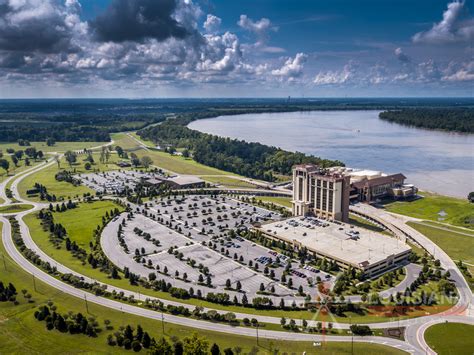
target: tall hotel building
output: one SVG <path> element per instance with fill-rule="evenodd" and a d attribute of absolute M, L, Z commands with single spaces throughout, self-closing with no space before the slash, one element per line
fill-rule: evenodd
<path fill-rule="evenodd" d="M 303 216 L 309 214 L 330 220 L 336 220 L 348 222 L 349 209 L 350 177 L 321 168 L 313 164 L 296 165 L 293 170 L 293 196 L 292 205 L 293 215 L 298 216 Z"/>

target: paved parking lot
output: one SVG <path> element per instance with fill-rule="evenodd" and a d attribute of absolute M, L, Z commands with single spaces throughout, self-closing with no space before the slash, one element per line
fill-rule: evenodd
<path fill-rule="evenodd" d="M 75 178 L 80 180 L 84 185 L 100 193 L 117 194 L 123 192 L 126 188 L 133 189 L 140 180 L 161 177 L 162 175 L 158 173 L 127 170 L 120 170 L 116 171 L 112 171 L 99 173 L 91 173 L 75 175 Z"/>

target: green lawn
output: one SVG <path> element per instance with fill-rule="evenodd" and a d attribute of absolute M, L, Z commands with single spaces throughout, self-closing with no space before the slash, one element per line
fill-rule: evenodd
<path fill-rule="evenodd" d="M 79 197 L 86 193 L 96 194 L 93 190 L 83 185 L 75 186 L 67 182 L 60 182 L 55 179 L 55 174 L 62 169 L 71 170 L 75 170 L 76 173 L 84 173 L 96 171 L 100 171 L 100 172 L 119 169 L 117 165 L 115 164 L 119 159 L 116 154 L 111 154 L 108 164 L 102 163 L 99 162 L 100 154 L 94 152 L 93 157 L 95 162 L 90 171 L 85 170 L 84 166 L 85 162 L 83 161 L 86 156 L 84 155 L 78 155 L 76 164 L 75 164 L 70 167 L 63 158 L 60 163 L 60 170 L 56 163 L 35 173 L 28 176 L 20 182 L 18 188 L 21 196 L 35 201 L 39 201 L 39 196 L 27 196 L 26 191 L 33 188 L 35 183 L 37 182 L 47 187 L 48 193 L 56 195 L 56 197 L 65 199 Z"/>
<path fill-rule="evenodd" d="M 207 176 L 203 175 L 205 176 L 199 176 L 204 180 L 213 183 L 223 185 L 226 187 L 237 188 L 255 188 L 256 186 L 252 184 L 245 181 L 239 180 L 241 179 L 236 179 L 226 176 Z"/>
<path fill-rule="evenodd" d="M 146 152 L 143 148 L 134 152 L 140 158 L 144 156 L 149 156 L 153 160 L 153 164 L 159 167 L 180 174 L 199 175 L 235 175 L 235 174 L 207 166 L 199 163 L 190 158 L 185 158 L 181 156 L 176 156 L 160 151 L 151 150 Z"/>
<path fill-rule="evenodd" d="M 430 347 L 440 355 L 472 355 L 474 351 L 474 326 L 465 324 L 455 323 L 444 323 L 440 324 L 437 324 L 428 328 L 425 333 L 425 340 Z"/>
<path fill-rule="evenodd" d="M 124 133 L 113 133 L 115 134 L 111 134 L 111 137 L 114 141 L 114 148 L 115 146 L 119 146 L 122 148 L 127 151 L 134 150 L 140 148 L 139 144 L 133 139 L 126 134 Z"/>
<path fill-rule="evenodd" d="M 457 233 L 453 231 L 449 231 L 441 230 L 435 227 L 429 226 L 414 222 L 409 222 L 408 224 L 415 229 L 426 236 L 439 246 L 454 260 L 461 260 L 474 265 L 474 237 L 472 237 Z"/>
<path fill-rule="evenodd" d="M 442 222 L 448 223 L 453 225 L 470 228 L 474 228 L 474 204 L 467 201 L 467 199 L 460 199 L 423 192 L 424 197 L 414 201 L 399 201 L 384 205 L 387 210 L 392 212 L 406 215 L 417 218 L 438 221 L 443 218 Z M 448 215 L 444 217 L 437 214 L 443 211 Z"/>
<path fill-rule="evenodd" d="M 274 204 L 289 208 L 292 208 L 291 199 L 290 197 L 281 197 L 263 196 L 259 196 L 255 198 L 263 202 L 274 203 Z"/>
<path fill-rule="evenodd" d="M 30 209 L 34 207 L 33 206 L 29 204 L 21 204 L 19 205 L 9 205 L 1 207 L 0 208 L 0 213 L 17 213 L 25 211 Z"/>
<path fill-rule="evenodd" d="M 0 242 L 0 254 L 5 256 L 6 267 L 1 263 L 1 269 L 0 280 L 5 283 L 12 282 L 18 290 L 26 289 L 32 295 L 35 302 L 31 304 L 26 302 L 20 292 L 17 298 L 21 303 L 16 306 L 9 302 L 0 302 L 0 353 L 59 354 L 67 353 L 72 354 L 87 353 L 102 354 L 109 353 L 129 354 L 133 352 L 106 345 L 106 338 L 120 327 L 129 324 L 135 328 L 139 324 L 154 337 L 158 339 L 162 334 L 161 322 L 128 314 L 99 306 L 89 302 L 88 306 L 89 314 L 83 300 L 67 295 L 36 279 L 36 291 L 34 290 L 32 277 L 22 269 L 7 256 Z M 57 331 L 47 331 L 44 322 L 39 322 L 32 316 L 37 306 L 51 300 L 58 308 L 59 312 L 64 313 L 69 311 L 80 312 L 88 316 L 94 316 L 102 326 L 104 319 L 111 320 L 112 330 L 103 330 L 96 339 L 81 335 L 72 335 L 61 333 Z M 211 344 L 215 342 L 220 346 L 221 350 L 228 347 L 240 346 L 247 353 L 256 343 L 254 338 L 201 330 L 165 323 L 165 335 L 169 340 L 173 337 L 182 338 L 196 332 L 200 335 L 207 337 Z M 283 352 L 304 352 L 311 353 L 313 345 L 309 342 L 272 341 L 260 338 L 259 354 L 266 354 L 270 348 L 276 348 Z M 357 344 L 353 345 L 356 351 L 368 354 L 402 354 L 401 351 L 380 345 L 372 344 Z M 351 353 L 350 343 L 331 343 L 323 343 L 321 354 L 347 354 Z"/>
<path fill-rule="evenodd" d="M 141 142 L 147 146 L 153 148 L 157 147 L 156 146 L 152 141 L 143 139 L 139 136 L 135 133 L 137 132 L 133 132 L 129 134 L 136 138 Z"/>
<path fill-rule="evenodd" d="M 90 148 L 98 146 L 103 144 L 107 142 L 56 142 L 56 144 L 52 146 L 47 146 L 45 142 L 31 142 L 30 147 L 34 147 L 38 150 L 45 152 L 64 152 L 68 150 L 81 150 L 85 148 Z M 5 154 L 7 148 L 13 148 L 15 151 L 20 150 L 24 150 L 30 148 L 26 146 L 20 146 L 16 143 L 0 143 L 0 150 L 3 150 Z"/>
<path fill-rule="evenodd" d="M 474 236 L 470 236 L 458 233 L 452 227 L 450 231 L 440 229 L 432 226 L 414 222 L 408 222 L 409 225 L 430 239 L 440 247 L 455 261 L 463 260 L 472 276 L 474 274 Z M 474 290 L 474 284 L 472 278 L 471 280 L 467 280 L 472 290 Z M 465 234 L 465 230 L 458 230 Z"/>
<path fill-rule="evenodd" d="M 25 159 L 23 157 L 22 159 L 18 161 L 17 166 L 15 166 L 11 160 L 11 156 L 8 156 L 4 155 L 4 159 L 8 160 L 10 164 L 9 170 L 7 175 L 7 171 L 2 168 L 0 168 L 0 182 L 9 175 L 8 176 L 14 175 L 20 173 L 25 170 L 33 167 L 44 161 L 45 160 L 38 160 L 30 159 L 30 165 L 26 165 L 25 163 Z"/>

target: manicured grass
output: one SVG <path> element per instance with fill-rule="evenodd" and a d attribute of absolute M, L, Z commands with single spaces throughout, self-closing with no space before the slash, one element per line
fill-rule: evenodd
<path fill-rule="evenodd" d="M 15 166 L 13 162 L 11 160 L 11 156 L 8 156 L 4 155 L 4 159 L 6 159 L 10 164 L 9 170 L 7 175 L 7 171 L 2 168 L 0 168 L 0 182 L 9 175 L 14 175 L 19 173 L 25 170 L 33 167 L 44 161 L 45 160 L 39 160 L 29 159 L 30 165 L 26 165 L 25 160 L 24 158 L 23 158 L 17 162 L 17 166 Z"/>
<path fill-rule="evenodd" d="M 34 290 L 32 277 L 22 269 L 7 256 L 2 244 L 0 242 L 0 254 L 5 255 L 6 269 L 0 264 L 1 269 L 0 280 L 5 283 L 12 282 L 18 291 L 25 289 L 33 295 L 34 303 L 27 303 L 19 291 L 17 298 L 21 304 L 16 306 L 9 302 L 0 302 L 0 353 L 14 353 L 47 354 L 82 353 L 109 353 L 130 354 L 133 352 L 106 345 L 106 339 L 109 334 L 113 334 L 119 327 L 129 324 L 135 328 L 139 324 L 154 337 L 158 340 L 162 335 L 161 322 L 128 314 L 99 306 L 89 302 L 87 311 L 84 301 L 61 292 L 36 279 L 36 290 Z M 52 301 L 58 308 L 58 312 L 65 313 L 69 311 L 78 312 L 88 316 L 94 316 L 100 323 L 103 330 L 96 339 L 81 335 L 72 335 L 55 331 L 47 331 L 44 322 L 37 321 L 33 315 L 38 305 L 44 304 L 48 301 Z M 182 338 L 196 332 L 201 336 L 206 336 L 210 344 L 216 342 L 222 350 L 228 347 L 240 346 L 247 353 L 256 343 L 254 338 L 207 331 L 165 323 L 165 337 L 169 339 L 174 337 Z M 260 338 L 259 354 L 266 354 L 271 347 L 276 348 L 283 352 L 304 352 L 311 353 L 313 345 L 309 342 L 272 341 Z M 354 349 L 359 352 L 363 351 L 368 354 L 403 354 L 399 350 L 375 344 L 362 344 L 354 343 Z M 347 354 L 351 352 L 350 343 L 329 343 L 323 343 L 322 353 L 331 354 Z M 106 319 L 111 320 L 112 330 L 105 330 L 102 323 Z"/>
<path fill-rule="evenodd" d="M 440 355 L 472 355 L 474 348 L 474 326 L 460 323 L 443 323 L 434 325 L 428 328 L 425 333 L 425 339 L 428 345 Z"/>
<path fill-rule="evenodd" d="M 470 235 L 474 237 L 474 230 L 472 230 L 460 227 L 455 227 L 451 225 L 446 224 L 432 221 L 424 221 L 421 223 L 426 224 L 435 227 L 439 229 L 446 229 L 450 231 L 457 232 L 457 233 Z"/>
<path fill-rule="evenodd" d="M 470 203 L 466 200 L 422 192 L 424 197 L 414 201 L 401 201 L 388 204 L 384 207 L 389 211 L 396 213 L 402 214 L 417 218 L 435 221 L 440 221 L 440 218 L 445 218 L 442 222 L 448 223 L 453 225 L 465 227 L 474 229 L 474 204 Z M 442 217 L 437 214 L 443 211 L 448 215 Z"/>
<path fill-rule="evenodd" d="M 256 186 L 252 184 L 242 180 L 229 177 L 225 176 L 201 176 L 202 179 L 211 183 L 213 183 L 223 185 L 226 187 L 237 188 L 255 188 Z"/>
<path fill-rule="evenodd" d="M 438 229 L 438 228 L 425 225 L 414 222 L 409 222 L 408 224 L 415 229 L 426 236 L 440 247 L 454 260 L 461 260 L 474 265 L 474 237 L 472 237 L 457 233 L 453 231 L 447 231 Z"/>
<path fill-rule="evenodd" d="M 119 146 L 122 148 L 127 151 L 139 149 L 140 147 L 138 143 L 133 139 L 126 134 L 124 133 L 113 133 L 115 134 L 111 134 L 111 137 L 114 141 L 114 148 L 115 146 Z"/>
<path fill-rule="evenodd" d="M 263 202 L 275 203 L 274 204 L 289 208 L 293 207 L 292 206 L 290 197 L 280 197 L 264 196 L 260 196 L 255 198 Z"/>
<path fill-rule="evenodd" d="M 0 213 L 17 213 L 25 211 L 30 209 L 34 207 L 33 206 L 29 204 L 21 204 L 19 205 L 9 205 L 1 207 L 0 208 Z"/>
<path fill-rule="evenodd" d="M 141 142 L 147 146 L 153 148 L 157 147 L 156 146 L 152 141 L 143 139 L 134 132 L 133 132 L 129 134 L 136 138 Z"/>
<path fill-rule="evenodd" d="M 465 264 L 471 274 L 474 275 L 474 236 L 470 236 L 456 232 L 451 227 L 451 230 L 445 230 L 437 228 L 437 226 L 432 226 L 414 222 L 408 222 L 408 224 L 430 239 L 440 247 L 456 262 L 462 260 Z M 470 281 L 466 276 L 467 281 L 473 291 L 474 289 L 474 283 L 472 277 Z M 463 233 L 467 231 L 457 229 Z"/>
<path fill-rule="evenodd" d="M 85 173 L 97 171 L 104 172 L 102 171 L 119 170 L 118 166 L 115 164 L 119 159 L 116 154 L 111 154 L 108 164 L 99 162 L 100 157 L 100 153 L 94 153 L 93 156 L 95 162 L 92 166 L 92 170 L 88 171 L 84 168 L 85 162 L 82 160 L 86 158 L 86 155 L 78 155 L 76 163 L 70 167 L 63 158 L 60 163 L 60 170 L 56 164 L 54 164 L 33 174 L 28 176 L 19 183 L 18 188 L 21 196 L 35 201 L 39 201 L 39 196 L 27 196 L 26 191 L 33 188 L 35 183 L 39 183 L 46 186 L 49 194 L 56 195 L 58 199 L 61 198 L 66 199 L 79 197 L 86 193 L 96 194 L 93 190 L 83 185 L 77 186 L 67 182 L 60 182 L 55 179 L 55 174 L 63 169 L 76 172 L 77 173 Z"/>
<path fill-rule="evenodd" d="M 107 142 L 58 142 L 53 146 L 47 146 L 45 142 L 31 142 L 30 147 L 33 147 L 44 152 L 44 153 L 49 152 L 64 152 L 68 150 L 81 150 L 85 148 L 90 148 L 98 146 L 103 144 Z M 20 146 L 16 143 L 0 143 L 0 150 L 6 151 L 7 148 L 13 148 L 15 151 L 20 150 L 24 150 L 30 148 L 26 146 Z"/>
<path fill-rule="evenodd" d="M 168 293 L 155 291 L 138 286 L 131 286 L 127 279 L 109 279 L 107 274 L 101 272 L 97 269 L 93 269 L 88 263 L 84 264 L 64 248 L 57 249 L 49 240 L 49 235 L 43 229 L 35 215 L 31 214 L 23 218 L 30 229 L 32 237 L 36 243 L 43 251 L 62 264 L 75 271 L 102 282 L 122 288 L 131 290 L 146 295 L 158 297 L 163 299 L 177 301 Z M 88 250 L 88 244 L 92 237 L 92 231 L 101 221 L 101 215 L 93 204 L 84 204 L 80 207 L 83 211 L 77 212 L 81 216 L 77 218 L 76 209 L 61 213 L 55 213 L 55 220 L 63 225 L 71 236 L 71 240 L 75 240 Z M 268 316 L 292 318 L 296 320 L 304 319 L 329 320 L 327 315 L 315 314 L 305 310 L 292 311 L 288 310 L 258 310 L 236 306 L 224 306 L 197 299 L 191 299 L 181 302 L 205 307 L 249 314 L 256 314 Z M 354 323 L 370 323 L 386 321 L 395 319 L 387 317 L 383 312 L 375 311 L 366 315 L 361 315 L 353 313 L 349 314 L 345 317 L 331 317 L 331 320 L 344 323 L 350 322 L 349 315 Z M 423 307 L 411 312 L 406 316 L 401 317 L 400 319 L 417 316 L 425 315 L 425 312 L 437 312 L 441 311 L 433 307 L 425 309 Z M 87 221 L 87 228 L 81 225 L 80 221 Z M 104 214 L 106 210 L 110 210 L 112 206 L 101 209 Z"/>
<path fill-rule="evenodd" d="M 55 222 L 67 226 L 68 236 L 80 246 L 87 249 L 92 238 L 92 234 L 95 229 L 102 224 L 102 217 L 105 213 L 117 208 L 121 211 L 123 211 L 122 207 L 109 200 L 103 200 L 90 203 L 81 203 L 75 208 L 64 212 L 54 213 L 54 218 Z"/>
<path fill-rule="evenodd" d="M 148 151 L 141 149 L 134 152 L 140 158 L 144 156 L 149 156 L 153 160 L 153 164 L 159 167 L 180 174 L 199 175 L 236 175 L 231 173 L 204 165 L 197 162 L 190 158 L 186 158 L 169 154 L 161 151 L 152 150 Z"/>

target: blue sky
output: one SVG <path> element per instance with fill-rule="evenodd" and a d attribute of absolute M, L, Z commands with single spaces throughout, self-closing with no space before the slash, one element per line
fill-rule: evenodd
<path fill-rule="evenodd" d="M 265 0 L 216 1 L 168 0 L 0 0 L 0 97 L 170 97 L 313 96 L 317 97 L 370 96 L 473 96 L 474 72 L 473 44 L 474 38 L 473 2 L 426 0 L 373 1 Z"/>

